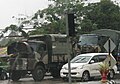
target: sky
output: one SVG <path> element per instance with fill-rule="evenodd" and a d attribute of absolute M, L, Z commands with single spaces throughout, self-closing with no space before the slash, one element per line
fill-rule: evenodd
<path fill-rule="evenodd" d="M 15 19 L 11 17 L 16 16 L 18 16 L 16 15 L 21 14 L 32 15 L 40 9 L 43 10 L 41 9 L 47 8 L 49 3 L 51 3 L 47 0 L 0 0 L 0 12 L 1 10 L 0 15 L 0 29 L 3 29 L 16 21 L 15 20 Z M 99 1 L 101 0 L 88 0 L 90 2 Z M 120 0 L 116 0 L 119 1 L 120 1 Z"/>
<path fill-rule="evenodd" d="M 21 14 L 32 15 L 40 9 L 43 9 L 48 7 L 48 4 L 51 3 L 47 1 L 49 0 L 0 0 L 0 12 L 1 10 L 0 15 L 0 29 L 3 29 L 8 26 L 12 23 L 15 22 L 15 19 L 11 17 L 16 16 L 18 16 L 16 15 Z"/>

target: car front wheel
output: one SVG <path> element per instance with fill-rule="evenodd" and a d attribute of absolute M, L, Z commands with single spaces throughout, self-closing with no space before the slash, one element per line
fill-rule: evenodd
<path fill-rule="evenodd" d="M 89 73 L 90 72 L 86 71 L 84 73 L 83 71 L 82 79 L 80 80 L 85 81 L 89 81 L 90 77 Z"/>

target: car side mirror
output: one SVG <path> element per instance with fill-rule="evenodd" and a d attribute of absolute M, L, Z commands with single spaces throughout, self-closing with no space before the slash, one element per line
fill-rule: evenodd
<path fill-rule="evenodd" d="M 95 63 L 95 62 L 96 61 L 92 60 L 91 59 L 90 64 Z"/>

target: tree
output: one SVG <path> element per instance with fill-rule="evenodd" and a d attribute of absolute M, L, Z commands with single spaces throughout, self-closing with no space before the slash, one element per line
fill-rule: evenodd
<path fill-rule="evenodd" d="M 43 20 L 40 24 L 38 23 L 35 24 L 39 26 L 35 26 L 36 30 L 28 33 L 31 34 L 41 34 L 48 33 L 46 34 L 53 33 L 62 33 L 62 34 L 66 33 L 66 19 L 65 14 L 66 12 L 73 13 L 78 17 L 74 19 L 77 24 L 76 29 L 78 33 L 78 34 L 87 33 L 88 33 L 94 30 L 99 29 L 111 29 L 120 30 L 119 28 L 120 26 L 120 8 L 117 3 L 114 2 L 110 0 L 101 0 L 100 2 L 84 4 L 86 3 L 83 2 L 88 0 L 69 0 L 68 4 L 66 1 L 67 0 L 48 0 L 55 2 L 52 4 L 50 4 L 48 8 L 42 10 L 38 10 L 35 14 L 33 18 L 32 18 L 33 20 L 38 18 L 38 16 Z"/>
<path fill-rule="evenodd" d="M 0 37 L 1 41 L 0 42 L 0 46 L 6 46 L 13 42 L 17 40 L 21 40 L 21 38 L 18 38 L 22 36 L 22 37 L 27 38 L 28 38 L 28 34 L 23 30 L 23 26 L 22 23 L 19 27 L 16 25 L 11 24 L 11 25 L 5 28 L 1 33 Z M 8 33 L 9 31 L 9 34 L 6 38 L 5 33 Z"/>
<path fill-rule="evenodd" d="M 82 12 L 84 4 L 85 3 L 81 2 L 85 0 L 80 1 L 82 0 L 69 0 L 69 2 L 66 2 L 66 0 L 50 0 L 48 1 L 53 1 L 54 3 L 55 4 L 50 4 L 49 7 L 43 10 L 38 10 L 37 13 L 35 13 L 34 17 L 31 19 L 36 19 L 38 18 L 38 14 L 40 18 L 44 18 L 45 21 L 44 22 L 39 25 L 41 26 L 36 27 L 34 27 L 38 30 L 42 30 L 42 32 L 40 31 L 40 33 L 59 33 L 65 34 L 66 32 L 66 19 L 65 14 L 69 12 L 70 13 L 72 12 L 73 14 L 74 12 L 77 17 L 76 19 L 79 24 L 81 20 L 80 16 L 81 17 L 82 16 Z M 32 31 L 37 33 L 39 32 L 37 31 Z M 30 34 L 33 34 L 31 31 Z"/>
<path fill-rule="evenodd" d="M 90 26 L 91 28 L 91 30 L 98 29 L 109 29 L 120 30 L 119 27 L 120 29 L 120 8 L 117 3 L 114 2 L 110 0 L 101 0 L 101 1 L 97 3 L 87 4 L 89 5 L 85 7 L 85 10 L 84 15 L 85 13 L 84 20 L 82 21 L 86 20 L 89 21 L 89 25 L 93 24 L 91 25 L 95 24 L 96 27 L 94 29 L 94 26 Z M 85 23 L 84 21 L 82 24 L 82 29 L 86 29 L 84 28 L 88 29 L 90 27 L 85 27 L 86 22 Z"/>
<path fill-rule="evenodd" d="M 16 25 L 11 24 L 11 25 L 5 28 L 1 33 L 1 38 L 5 36 L 3 35 L 9 31 L 10 31 L 10 34 L 7 36 L 15 36 L 13 37 L 17 36 L 15 37 L 19 36 L 19 34 L 20 32 L 23 37 L 28 37 L 28 35 L 24 30 L 23 32 L 23 27 L 22 23 L 19 27 Z"/>
<path fill-rule="evenodd" d="M 16 25 L 12 25 L 11 23 L 11 25 L 5 28 L 1 33 L 0 39 L 1 38 L 5 36 L 3 35 L 8 32 L 9 31 L 10 31 L 15 34 L 17 34 L 17 32 L 18 30 Z"/>

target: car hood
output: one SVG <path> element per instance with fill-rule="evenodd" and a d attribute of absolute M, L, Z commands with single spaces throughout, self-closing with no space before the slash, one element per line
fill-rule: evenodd
<path fill-rule="evenodd" d="M 79 67 L 83 67 L 81 66 L 88 64 L 86 63 L 71 63 L 70 65 L 72 70 L 72 68 L 74 68 Z M 64 65 L 63 64 L 63 68 L 68 69 L 68 63 Z"/>

